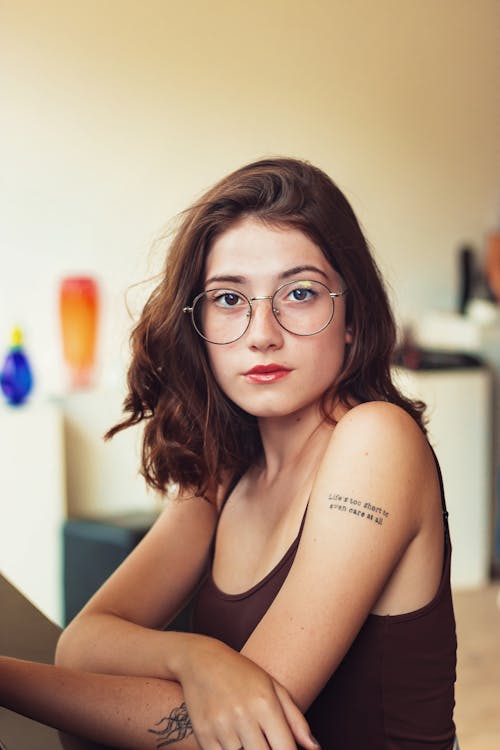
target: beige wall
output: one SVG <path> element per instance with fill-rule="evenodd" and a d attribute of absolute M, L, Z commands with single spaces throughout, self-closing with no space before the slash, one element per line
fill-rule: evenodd
<path fill-rule="evenodd" d="M 268 154 L 291 154 L 315 161 L 333 176 L 351 199 L 390 281 L 400 317 L 414 316 L 430 306 L 451 309 L 456 298 L 455 254 L 461 242 L 470 241 L 481 250 L 485 233 L 499 218 L 500 67 L 496 58 L 500 12 L 498 0 L 258 0 L 254 2 L 215 0 L 105 0 L 4 0 L 0 2 L 0 62 L 2 125 L 0 144 L 0 350 L 15 319 L 23 322 L 42 386 L 50 387 L 58 380 L 55 293 L 58 275 L 81 270 L 98 273 L 106 293 L 103 338 L 104 377 L 113 381 L 120 369 L 127 321 L 122 297 L 127 286 L 159 267 L 159 252 L 150 253 L 151 242 L 167 220 L 222 174 L 244 162 Z"/>

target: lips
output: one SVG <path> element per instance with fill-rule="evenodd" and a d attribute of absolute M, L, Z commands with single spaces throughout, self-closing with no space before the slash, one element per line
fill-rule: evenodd
<path fill-rule="evenodd" d="M 291 370 L 281 365 L 270 363 L 271 364 L 260 365 L 256 365 L 244 374 L 248 381 L 258 383 L 269 383 L 281 379 L 287 375 L 288 375 Z"/>
<path fill-rule="evenodd" d="M 256 374 L 264 374 L 279 371 L 284 371 L 288 372 L 290 369 L 277 364 L 271 363 L 264 365 L 258 365 L 252 368 L 252 369 L 245 373 L 245 375 Z"/>

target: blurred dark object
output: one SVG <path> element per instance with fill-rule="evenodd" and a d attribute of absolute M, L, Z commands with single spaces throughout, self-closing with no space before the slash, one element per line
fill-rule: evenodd
<path fill-rule="evenodd" d="M 405 350 L 404 343 L 395 353 L 394 364 L 414 370 L 443 370 L 482 367 L 484 363 L 481 357 L 467 353 L 420 348 L 411 343 L 410 350 Z"/>
<path fill-rule="evenodd" d="M 486 257 L 486 266 L 477 263 L 476 252 L 469 246 L 463 246 L 459 251 L 459 278 L 458 313 L 462 315 L 467 313 L 469 303 L 475 300 L 485 300 L 489 302 L 497 301 L 493 286 L 496 282 L 500 294 L 500 236 L 496 241 L 493 233 L 491 241 L 489 239 Z"/>
<path fill-rule="evenodd" d="M 467 304 L 472 295 L 474 278 L 474 252 L 471 248 L 466 246 L 460 249 L 459 254 L 459 284 L 458 311 L 462 316 L 466 311 Z"/>
<path fill-rule="evenodd" d="M 413 332 L 411 326 L 406 326 L 403 331 L 402 341 L 400 347 L 396 353 L 396 363 L 410 369 L 414 370 L 419 369 L 420 363 L 421 351 L 415 342 Z"/>
<path fill-rule="evenodd" d="M 142 539 L 157 518 L 157 514 L 136 512 L 99 519 L 74 519 L 66 521 L 64 525 L 64 599 L 65 623 L 67 625 L 96 591 Z"/>
<path fill-rule="evenodd" d="M 64 527 L 64 609 L 66 625 L 73 619 L 90 598 L 143 538 L 158 517 L 157 512 L 133 512 L 100 519 L 74 519 L 66 521 Z M 176 630 L 188 630 L 190 617 L 189 608 L 185 608 L 170 624 L 168 628 Z"/>

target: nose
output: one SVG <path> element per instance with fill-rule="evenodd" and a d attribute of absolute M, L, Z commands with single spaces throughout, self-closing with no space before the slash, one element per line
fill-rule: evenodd
<path fill-rule="evenodd" d="M 250 297 L 251 309 L 251 318 L 249 327 L 246 334 L 246 341 L 248 346 L 252 348 L 258 349 L 279 348 L 283 342 L 283 330 L 279 324 L 273 312 L 271 296 Z"/>

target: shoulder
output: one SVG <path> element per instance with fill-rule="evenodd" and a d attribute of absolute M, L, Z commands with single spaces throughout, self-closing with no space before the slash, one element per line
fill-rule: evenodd
<path fill-rule="evenodd" d="M 363 439 L 368 442 L 374 440 L 379 441 L 381 437 L 398 440 L 404 437 L 405 443 L 426 444 L 425 435 L 413 418 L 402 408 L 392 403 L 381 401 L 374 401 L 357 405 L 348 410 L 338 422 L 334 434 L 335 439 L 349 440 L 354 438 Z"/>
<path fill-rule="evenodd" d="M 423 432 L 413 418 L 400 407 L 386 402 L 368 402 L 353 407 L 339 420 L 332 433 L 318 472 L 317 485 L 322 488 L 323 494 L 327 491 L 361 499 L 366 502 L 377 499 L 377 506 L 384 500 L 385 505 L 392 506 L 398 513 L 407 513 L 416 520 L 420 515 L 421 507 L 436 479 L 436 467 L 429 444 Z"/>
<path fill-rule="evenodd" d="M 338 422 L 331 436 L 329 447 L 330 458 L 333 454 L 341 454 L 345 459 L 350 456 L 352 460 L 380 460 L 385 464 L 401 463 L 405 466 L 411 464 L 416 468 L 420 464 L 427 464 L 431 454 L 429 444 L 424 433 L 412 417 L 400 407 L 387 402 L 377 401 L 360 404 L 349 410 Z"/>

